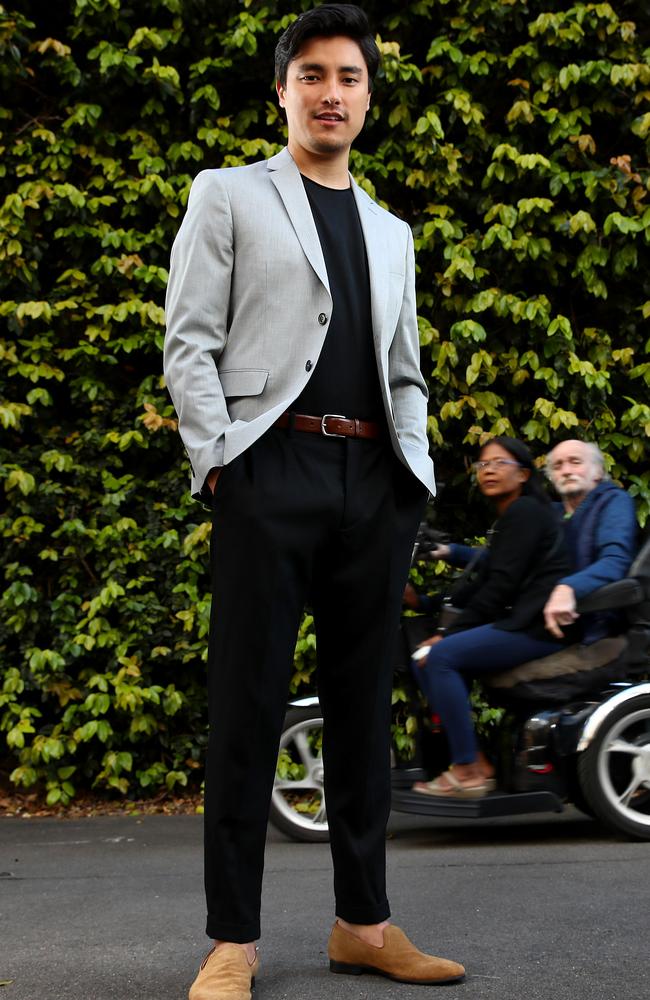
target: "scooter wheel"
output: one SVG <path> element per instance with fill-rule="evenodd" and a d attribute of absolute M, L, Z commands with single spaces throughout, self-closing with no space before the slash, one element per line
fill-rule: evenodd
<path fill-rule="evenodd" d="M 602 723 L 590 745 L 578 756 L 577 769 L 580 787 L 588 804 L 598 819 L 615 831 L 639 840 L 650 840 L 650 695 L 641 695 L 618 706 Z"/>
<path fill-rule="evenodd" d="M 305 842 L 327 842 L 329 837 L 323 781 L 322 740 L 323 719 L 320 707 L 316 706 L 290 708 L 287 712 L 281 736 L 277 770 L 272 794 L 269 818 L 275 827 L 292 839 Z"/>

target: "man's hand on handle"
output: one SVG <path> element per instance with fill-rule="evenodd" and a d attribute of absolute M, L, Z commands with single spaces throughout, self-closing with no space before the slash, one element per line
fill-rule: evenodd
<path fill-rule="evenodd" d="M 418 593 L 410 582 L 406 583 L 403 598 L 403 604 L 408 608 L 412 610 L 418 610 L 420 606 L 420 601 Z"/>

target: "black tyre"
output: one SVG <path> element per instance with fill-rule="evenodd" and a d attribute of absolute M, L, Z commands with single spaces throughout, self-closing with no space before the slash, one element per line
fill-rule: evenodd
<path fill-rule="evenodd" d="M 581 812 L 593 819 L 597 818 L 593 809 L 586 799 L 581 786 L 578 774 L 578 762 L 581 754 L 577 754 L 570 759 L 567 770 L 568 800 Z"/>
<path fill-rule="evenodd" d="M 281 738 L 277 772 L 271 799 L 270 820 L 281 831 L 293 839 L 306 842 L 326 842 L 329 838 L 323 782 L 322 741 L 323 718 L 318 705 L 312 707 L 292 708 L 287 712 Z"/>
<path fill-rule="evenodd" d="M 650 695 L 641 695 L 616 707 L 601 725 L 589 747 L 579 755 L 577 766 L 579 783 L 586 801 L 598 819 L 614 830 L 638 840 L 650 840 Z"/>
<path fill-rule="evenodd" d="M 596 814 L 582 792 L 582 788 L 577 785 L 570 795 L 570 800 L 578 810 L 587 816 L 593 819 L 597 818 Z"/>

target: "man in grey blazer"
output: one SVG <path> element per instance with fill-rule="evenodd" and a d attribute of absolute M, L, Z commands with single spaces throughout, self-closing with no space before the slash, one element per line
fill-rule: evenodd
<path fill-rule="evenodd" d="M 343 973 L 377 972 L 399 981 L 429 983 L 460 981 L 464 967 L 420 952 L 390 923 L 385 884 L 385 830 L 390 804 L 390 704 L 394 641 L 414 535 L 434 479 L 426 435 L 426 387 L 420 372 L 412 237 L 408 226 L 376 205 L 352 180 L 348 172 L 349 147 L 363 125 L 380 56 L 363 12 L 352 5 L 326 4 L 304 13 L 283 34 L 276 49 L 277 93 L 288 120 L 288 147 L 267 161 L 238 168 L 203 171 L 193 183 L 186 215 L 173 248 L 168 292 L 165 374 L 192 469 L 192 494 L 212 505 L 212 609 L 208 669 L 210 736 L 206 767 L 205 862 L 209 936 L 216 941 L 190 991 L 190 1000 L 248 1000 L 258 966 L 257 949 L 265 831 L 298 624 L 306 601 L 313 608 L 318 638 L 317 682 L 324 718 L 323 754 L 337 916 L 329 943 L 330 969 Z"/>

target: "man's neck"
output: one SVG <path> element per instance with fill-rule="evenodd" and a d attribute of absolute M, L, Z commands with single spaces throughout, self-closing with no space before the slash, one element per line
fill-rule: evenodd
<path fill-rule="evenodd" d="M 566 514 L 572 514 L 582 502 L 588 494 L 586 493 L 574 494 L 576 495 L 566 496 L 563 499 L 563 505 Z"/>
<path fill-rule="evenodd" d="M 335 155 L 328 156 L 312 154 L 301 147 L 295 147 L 289 141 L 288 148 L 301 174 L 321 185 L 335 189 L 343 190 L 350 187 L 350 181 L 348 167 L 349 150 L 343 150 Z"/>

